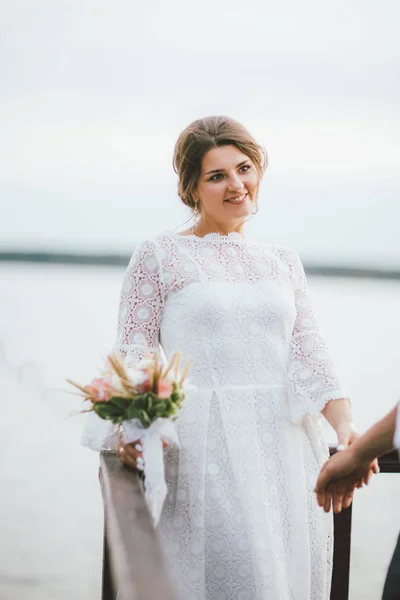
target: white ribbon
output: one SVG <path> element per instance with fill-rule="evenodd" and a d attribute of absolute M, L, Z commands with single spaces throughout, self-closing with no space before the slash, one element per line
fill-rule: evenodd
<path fill-rule="evenodd" d="M 153 519 L 154 524 L 157 525 L 159 519 L 162 511 L 164 501 L 168 492 L 165 477 L 165 471 L 162 441 L 179 446 L 178 438 L 174 424 L 170 419 L 163 418 L 159 418 L 151 424 L 149 428 L 144 428 L 138 419 L 123 422 L 122 425 L 124 443 L 130 443 L 139 440 L 142 446 L 142 451 L 144 464 L 145 486 L 145 496 L 148 507 Z"/>

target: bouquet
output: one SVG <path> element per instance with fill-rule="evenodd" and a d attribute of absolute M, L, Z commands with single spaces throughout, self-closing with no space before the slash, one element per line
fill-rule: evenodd
<path fill-rule="evenodd" d="M 69 383 L 80 390 L 80 394 L 89 405 L 87 412 L 93 411 L 101 418 L 121 425 L 124 442 L 129 443 L 140 440 L 143 455 L 145 483 L 145 497 L 155 524 L 158 522 L 167 492 L 165 477 L 163 453 L 163 441 L 172 444 L 179 445 L 173 421 L 178 417 L 184 398 L 185 381 L 190 365 L 190 361 L 181 374 L 179 369 L 180 363 L 180 354 L 175 352 L 166 368 L 161 364 L 157 356 L 126 364 L 120 353 L 115 353 L 108 356 L 106 366 L 100 376 L 93 379 L 90 384 L 83 386 L 68 379 Z"/>

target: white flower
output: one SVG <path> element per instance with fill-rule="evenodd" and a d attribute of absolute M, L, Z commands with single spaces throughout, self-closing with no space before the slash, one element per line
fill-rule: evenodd
<path fill-rule="evenodd" d="M 141 369 L 146 369 L 151 366 L 154 365 L 154 360 L 150 358 L 146 359 L 142 359 L 136 362 L 135 364 L 136 368 Z"/>
<path fill-rule="evenodd" d="M 136 369 L 138 368 L 132 367 L 128 367 L 127 370 L 127 374 L 128 372 L 129 379 L 134 386 L 136 386 L 141 384 L 145 382 L 148 378 L 148 376 L 147 371 Z"/>

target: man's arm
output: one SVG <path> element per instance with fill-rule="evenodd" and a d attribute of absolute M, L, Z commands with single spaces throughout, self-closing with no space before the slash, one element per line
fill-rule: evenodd
<path fill-rule="evenodd" d="M 355 442 L 356 455 L 360 461 L 370 460 L 370 461 L 391 450 L 394 448 L 394 438 L 398 408 L 397 404 L 386 416 L 376 423 Z"/>

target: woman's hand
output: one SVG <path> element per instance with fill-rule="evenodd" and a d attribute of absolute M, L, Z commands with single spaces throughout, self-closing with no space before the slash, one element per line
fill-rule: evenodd
<path fill-rule="evenodd" d="M 144 465 L 142 451 L 142 447 L 139 439 L 131 443 L 125 444 L 122 437 L 120 437 L 118 442 L 117 449 L 117 456 L 122 463 L 138 471 L 142 471 Z"/>
<path fill-rule="evenodd" d="M 343 450 L 353 443 L 361 436 L 356 429 L 353 422 L 349 421 L 342 421 L 336 428 L 336 432 L 338 440 L 338 444 L 337 451 Z"/>
<path fill-rule="evenodd" d="M 373 474 L 379 472 L 379 468 L 377 458 L 369 464 L 369 468 L 364 471 L 358 470 L 360 476 L 358 480 L 353 480 L 350 486 L 348 480 L 344 486 L 343 481 L 330 485 L 329 493 L 325 496 L 325 510 L 329 510 L 331 502 L 335 513 L 341 512 L 342 508 L 348 508 L 352 502 L 355 488 L 360 488 L 365 484 L 367 485 Z M 337 449 L 339 452 L 347 448 L 351 447 L 360 436 L 352 421 L 344 421 L 337 426 L 336 431 L 338 439 L 338 444 Z M 354 479 L 354 471 L 353 476 Z"/>
<path fill-rule="evenodd" d="M 142 450 L 142 446 L 139 439 L 131 443 L 125 444 L 121 435 L 119 439 L 117 446 L 117 456 L 122 463 L 134 469 L 139 471 L 143 471 L 144 465 Z M 162 439 L 163 448 L 165 448 L 169 445 Z"/>

